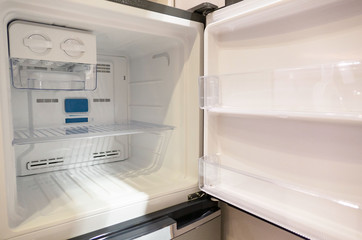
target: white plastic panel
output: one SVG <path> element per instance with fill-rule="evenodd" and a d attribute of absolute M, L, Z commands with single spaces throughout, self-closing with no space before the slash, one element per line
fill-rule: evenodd
<path fill-rule="evenodd" d="M 48 25 L 22 21 L 15 21 L 9 24 L 9 36 L 10 58 L 31 59 L 61 62 L 67 62 L 91 64 L 97 64 L 96 53 L 96 37 L 89 32 L 78 30 Z"/>
<path fill-rule="evenodd" d="M 17 160 L 17 176 L 23 176 L 67 169 L 76 168 L 118 161 L 127 159 L 129 155 L 129 148 L 128 139 L 123 136 L 117 137 L 108 137 L 89 139 L 68 140 L 64 141 L 38 143 L 32 144 L 30 149 L 28 145 L 20 145 L 14 146 Z"/>
<path fill-rule="evenodd" d="M 362 48 L 359 43 L 361 39 L 361 2 L 357 0 L 346 1 L 340 0 L 335 1 L 323 0 L 319 1 L 303 0 L 298 1 L 258 0 L 247 0 L 207 15 L 209 23 L 205 32 L 205 75 L 234 74 L 248 72 L 258 72 L 266 70 L 293 68 L 298 68 L 306 66 L 319 66 L 325 64 L 333 64 L 339 62 L 361 60 Z"/>
<path fill-rule="evenodd" d="M 362 211 L 362 193 L 360 188 L 362 167 L 360 142 L 361 138 L 361 65 L 362 51 L 361 44 L 362 28 L 361 1 L 325 1 L 295 0 L 283 1 L 246 0 L 208 15 L 208 25 L 205 32 L 205 77 L 200 77 L 200 106 L 205 110 L 204 141 L 204 157 L 200 159 L 200 189 L 229 203 L 308 238 L 315 239 L 361 239 Z"/>

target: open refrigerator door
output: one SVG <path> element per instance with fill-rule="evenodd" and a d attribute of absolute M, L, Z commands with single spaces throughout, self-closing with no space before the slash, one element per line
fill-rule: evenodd
<path fill-rule="evenodd" d="M 360 185 L 362 181 L 361 143 L 362 139 L 361 117 L 362 111 L 362 49 L 360 43 L 362 39 L 362 1 L 244 1 L 229 8 L 222 9 L 208 15 L 205 33 L 205 76 L 200 78 L 200 105 L 204 112 L 204 155 L 199 161 L 200 189 L 213 196 L 307 238 L 316 239 L 362 239 L 362 193 Z"/>

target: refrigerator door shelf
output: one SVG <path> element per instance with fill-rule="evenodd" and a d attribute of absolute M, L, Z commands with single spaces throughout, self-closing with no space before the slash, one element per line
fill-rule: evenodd
<path fill-rule="evenodd" d="M 257 174 L 239 169 L 235 166 L 231 166 L 223 165 L 220 156 L 215 155 L 211 156 L 205 156 L 199 159 L 200 179 L 200 188 L 207 193 L 242 209 L 246 209 L 250 212 L 257 215 L 262 215 L 264 219 L 277 224 L 287 229 L 291 229 L 300 235 L 304 234 L 313 239 L 360 239 L 362 235 L 358 219 L 361 219 L 362 215 L 361 208 L 362 202 L 355 202 L 333 196 L 329 196 L 319 192 L 313 191 L 307 188 L 289 183 L 279 179 L 274 179 L 266 177 L 262 173 Z"/>
<path fill-rule="evenodd" d="M 14 131 L 14 136 L 13 145 L 17 145 L 38 143 L 56 141 L 66 140 L 71 139 L 82 139 L 100 137 L 114 136 L 136 134 L 150 132 L 157 132 L 171 130 L 175 128 L 171 126 L 141 122 L 137 121 L 132 121 L 122 124 L 87 124 L 66 126 L 52 127 L 48 128 L 26 129 L 19 129 Z"/>
<path fill-rule="evenodd" d="M 284 118 L 308 118 L 316 120 L 321 120 L 354 121 L 361 122 L 362 118 L 362 81 L 362 68 L 361 61 L 350 61 L 340 62 L 333 64 L 324 64 L 316 66 L 306 66 L 295 68 L 279 69 L 233 74 L 208 76 L 200 77 L 199 81 L 200 89 L 200 104 L 201 108 L 214 113 L 226 114 L 272 116 Z"/>

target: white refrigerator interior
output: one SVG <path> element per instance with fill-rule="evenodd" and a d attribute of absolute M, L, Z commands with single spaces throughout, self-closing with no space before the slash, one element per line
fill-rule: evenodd
<path fill-rule="evenodd" d="M 0 233 L 0 239 L 63 239 L 73 237 L 130 219 L 186 201 L 188 194 L 198 191 L 197 160 L 200 156 L 200 111 L 198 105 L 198 87 L 197 78 L 201 75 L 202 24 L 106 1 L 85 1 L 69 0 L 58 2 L 17 0 L 13 1 L 0 1 L 1 36 L 0 59 Z"/>
<path fill-rule="evenodd" d="M 255 1 L 251 0 L 236 4 L 233 8 L 222 9 L 207 16 L 208 23 L 205 32 L 205 76 L 200 78 L 200 103 L 205 112 L 204 157 L 200 159 L 200 186 L 202 190 L 231 204 L 311 239 L 362 239 L 362 166 L 361 155 L 362 130 L 361 126 L 362 102 L 362 44 L 362 1 Z"/>
<path fill-rule="evenodd" d="M 186 201 L 188 194 L 197 191 L 198 181 L 202 190 L 228 203 L 311 239 L 362 239 L 362 163 L 361 158 L 362 122 L 362 0 L 246 0 L 208 15 L 205 33 L 201 23 L 100 0 L 29 1 L 21 0 L 0 0 L 0 239 L 59 239 L 70 238 L 118 223 Z M 204 110 L 204 140 L 200 139 L 201 119 L 197 101 Z M 204 147 L 198 170 L 196 159 L 200 157 L 202 143 Z"/>

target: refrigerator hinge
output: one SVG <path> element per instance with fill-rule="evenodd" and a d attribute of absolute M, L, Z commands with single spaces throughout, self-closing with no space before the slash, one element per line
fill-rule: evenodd
<path fill-rule="evenodd" d="M 208 2 L 204 2 L 188 10 L 190 12 L 197 13 L 202 15 L 205 16 L 210 13 L 214 11 L 219 7 L 215 5 Z"/>
<path fill-rule="evenodd" d="M 188 195 L 188 201 L 191 201 L 199 199 L 204 198 L 208 195 L 207 194 L 201 191 L 197 192 L 196 192 Z"/>

